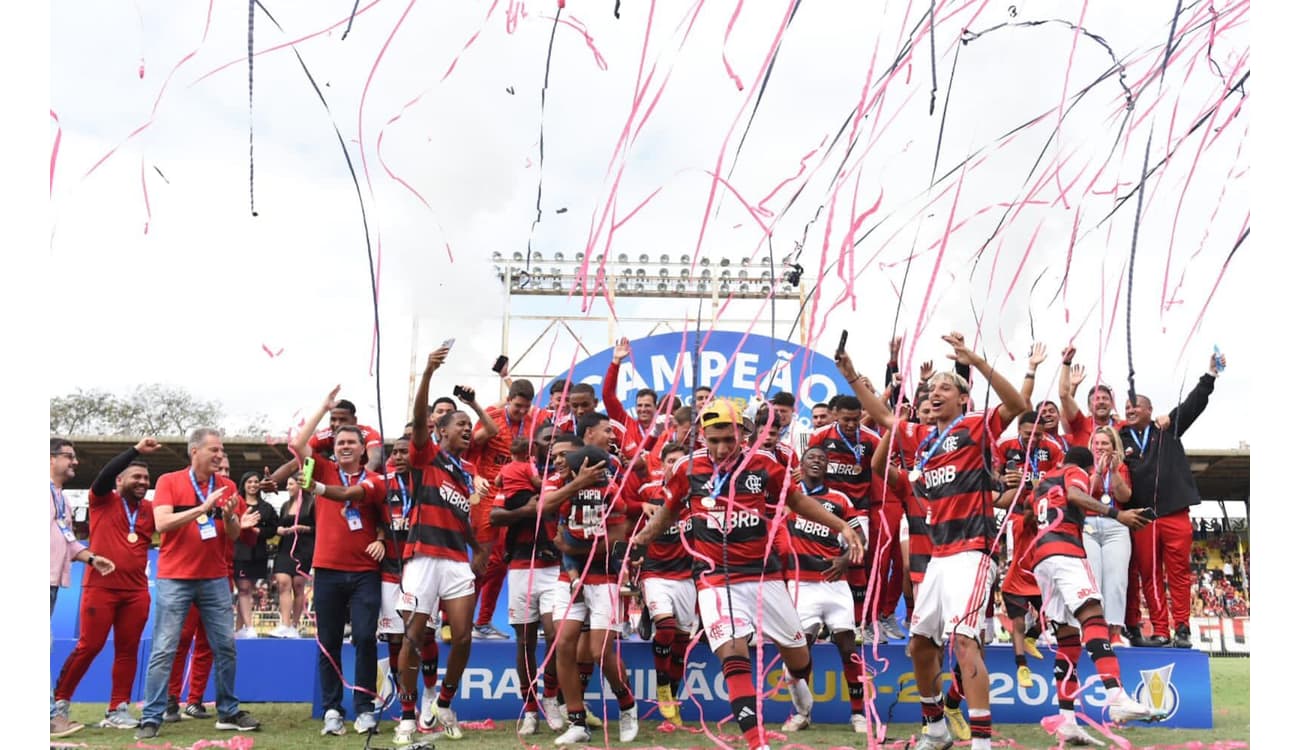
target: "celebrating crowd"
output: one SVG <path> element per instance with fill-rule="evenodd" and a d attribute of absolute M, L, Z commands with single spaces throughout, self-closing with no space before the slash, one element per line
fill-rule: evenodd
<path fill-rule="evenodd" d="M 376 685 L 379 644 L 384 643 L 401 712 L 392 741 L 407 746 L 434 732 L 453 740 L 463 736 L 453 705 L 477 632 L 483 633 L 505 585 L 523 695 L 520 736 L 551 729 L 556 745 L 585 745 L 595 720 L 583 700 L 597 667 L 618 704 L 618 740 L 632 742 L 639 735 L 637 703 L 619 649 L 630 596 L 643 600 L 653 652 L 659 713 L 680 726 L 687 650 L 702 642 L 719 660 L 734 718 L 751 750 L 768 746 L 758 715 L 751 645 L 759 638 L 779 653 L 793 709 L 782 730 L 799 731 L 812 723 L 811 642 L 827 636 L 840 653 L 854 732 L 870 732 L 866 702 L 875 698 L 857 651 L 864 644 L 907 637 L 923 713 L 922 750 L 969 739 L 976 750 L 989 749 L 992 729 L 985 647 L 995 585 L 1006 605 L 1022 677 L 1042 631 L 1054 634 L 1060 741 L 1089 741 L 1074 715 L 1079 660 L 1086 649 L 1106 690 L 1108 718 L 1116 722 L 1162 718 L 1124 692 L 1115 646 L 1190 646 L 1192 525 L 1188 509 L 1201 501 L 1180 439 L 1203 410 L 1226 361 L 1218 353 L 1184 401 L 1158 417 L 1148 397 L 1130 393 L 1120 418 L 1112 389 L 1099 382 L 1075 401 L 1087 373 L 1064 349 L 1056 399 L 1034 403 L 1035 381 L 1047 349 L 1035 344 L 1020 384 L 1012 383 L 953 333 L 945 337 L 955 371 L 922 366 L 915 391 L 903 393 L 895 339 L 880 391 L 841 348 L 834 358 L 850 389 L 813 408 L 811 435 L 797 428 L 792 393 L 743 404 L 698 387 L 685 405 L 678 396 L 641 389 L 630 412 L 617 400 L 615 378 L 632 347 L 620 340 L 601 387 L 557 380 L 544 407 L 527 379 L 511 381 L 505 400 L 484 408 L 469 387 L 430 401 L 432 378 L 450 354 L 450 341 L 429 354 L 404 433 L 386 451 L 384 439 L 331 390 L 293 442 L 294 462 L 232 482 L 220 433 L 203 427 L 189 435 L 189 467 L 151 467 L 146 461 L 160 444 L 149 436 L 108 463 L 91 484 L 89 540 L 77 540 L 62 489 L 77 467 L 76 446 L 67 439 L 51 438 L 51 610 L 75 559 L 86 563 L 79 640 L 60 673 L 51 702 L 51 736 L 65 736 L 82 728 L 67 715 L 77 685 L 113 630 L 115 654 L 110 705 L 102 726 L 132 728 L 141 741 L 159 736 L 165 722 L 180 720 L 184 664 L 194 648 L 186 716 L 206 718 L 201 695 L 211 672 L 216 676 L 216 729 L 255 730 L 260 726 L 235 697 L 236 632 L 251 628 L 254 584 L 273 563 L 282 619 L 276 635 L 296 634 L 308 581 L 312 587 L 325 734 L 370 733 L 380 730 L 376 695 L 358 687 L 345 707 L 341 652 L 346 627 L 356 650 L 353 686 Z M 145 564 L 155 532 L 160 535 L 152 644 L 139 720 L 128 709 L 138 645 L 151 606 Z M 973 374 L 994 394 L 986 410 L 974 408 Z M 953 642 L 954 680 L 941 685 L 945 643 Z M 278 513 L 261 497 L 282 488 L 291 496 Z M 907 633 L 893 615 L 901 599 L 909 612 Z M 272 563 L 266 542 L 280 538 Z M 449 630 L 442 656 L 438 626 Z M 998 557 L 1010 561 L 998 582 Z"/>

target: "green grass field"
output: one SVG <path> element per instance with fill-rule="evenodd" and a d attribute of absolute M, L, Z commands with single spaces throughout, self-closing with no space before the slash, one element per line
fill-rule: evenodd
<path fill-rule="evenodd" d="M 1152 745 L 1178 745 L 1229 740 L 1248 742 L 1250 730 L 1249 701 L 1249 658 L 1210 659 L 1215 728 L 1211 730 L 1176 730 L 1135 726 L 1118 732 L 1137 748 Z M 257 749 L 342 748 L 362 750 L 366 739 L 354 734 L 342 737 L 320 737 L 319 722 L 311 719 L 309 704 L 244 704 L 264 725 L 261 731 L 244 735 Z M 202 740 L 219 741 L 232 739 L 234 733 L 215 731 L 211 722 L 186 721 L 165 725 L 159 739 L 138 745 L 128 730 L 99 729 L 93 726 L 102 716 L 103 705 L 83 703 L 73 705 L 72 718 L 86 724 L 87 728 L 63 741 L 72 748 L 191 748 Z M 533 737 L 531 743 L 523 743 L 504 725 L 511 722 L 497 722 L 504 727 L 491 731 L 466 731 L 464 740 L 438 742 L 439 747 L 472 750 L 535 746 L 551 747 L 553 735 L 546 731 Z M 865 738 L 853 734 L 847 727 L 813 727 L 784 742 L 774 742 L 773 750 L 792 745 L 817 749 L 865 747 Z M 714 747 L 705 735 L 684 732 L 661 733 L 648 721 L 641 723 L 641 735 L 635 743 L 618 743 L 615 735 L 611 743 L 614 747 L 697 748 Z M 1026 750 L 1056 746 L 1038 725 L 995 724 L 995 742 Z M 383 733 L 372 738 L 370 748 L 391 747 L 391 722 L 382 724 Z M 917 727 L 894 725 L 888 741 L 905 740 Z M 593 733 L 593 744 L 598 747 L 604 744 L 600 735 Z M 905 743 L 897 742 L 892 747 L 903 749 Z M 769 727 L 779 731 L 779 723 Z M 734 725 L 724 728 L 734 733 Z"/>

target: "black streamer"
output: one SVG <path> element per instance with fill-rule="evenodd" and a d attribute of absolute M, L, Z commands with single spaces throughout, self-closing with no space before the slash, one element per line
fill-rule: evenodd
<path fill-rule="evenodd" d="M 250 0 L 248 11 L 247 43 L 249 108 L 249 186 L 250 212 L 253 217 L 257 217 L 258 213 L 255 207 L 254 186 L 254 141 L 253 118 L 254 74 L 254 25 L 256 0 Z"/>
<path fill-rule="evenodd" d="M 539 117 L 539 142 L 538 181 L 536 203 L 536 216 L 531 226 L 527 244 L 527 251 L 525 261 L 525 272 L 531 272 L 532 252 L 532 243 L 536 227 L 542 219 L 542 206 L 544 163 L 544 122 L 546 94 L 549 83 L 549 78 L 554 42 L 558 25 L 561 8 L 557 8 L 548 44 L 546 59 L 544 69 L 544 78 L 541 90 L 541 109 Z"/>
<path fill-rule="evenodd" d="M 346 39 L 352 27 L 354 19 L 359 7 L 360 0 L 355 0 L 353 8 L 349 17 L 347 25 L 340 39 L 342 41 Z"/>

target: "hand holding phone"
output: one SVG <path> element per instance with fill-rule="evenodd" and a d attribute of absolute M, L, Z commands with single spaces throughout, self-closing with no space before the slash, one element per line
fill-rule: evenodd
<path fill-rule="evenodd" d="M 846 350 L 848 331 L 846 330 L 842 330 L 837 349 L 836 350 L 836 355 L 843 354 Z"/>
<path fill-rule="evenodd" d="M 507 374 L 508 357 L 504 355 L 500 355 L 496 360 L 492 367 L 492 371 L 501 377 L 505 377 Z"/>

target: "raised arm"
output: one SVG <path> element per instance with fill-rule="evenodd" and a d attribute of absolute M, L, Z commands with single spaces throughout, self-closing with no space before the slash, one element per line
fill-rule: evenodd
<path fill-rule="evenodd" d="M 882 432 L 892 429 L 896 421 L 895 416 L 880 398 L 874 392 L 866 375 L 859 374 L 848 354 L 840 351 L 836 356 L 836 363 L 837 367 L 853 389 L 855 395 L 861 402 L 865 411 Z"/>
<path fill-rule="evenodd" d="M 555 490 L 542 493 L 541 498 L 544 514 L 555 514 L 562 504 L 573 497 L 580 490 L 595 485 L 604 474 L 606 464 L 603 460 L 594 465 L 588 466 L 586 459 L 577 473 L 563 486 Z"/>
<path fill-rule="evenodd" d="M 101 470 L 92 483 L 91 490 L 92 495 L 100 497 L 108 496 L 114 488 L 117 476 L 123 472 L 134 459 L 143 454 L 153 453 L 161 447 L 161 443 L 152 437 L 147 437 L 140 440 L 137 444 L 111 459 Z"/>
<path fill-rule="evenodd" d="M 989 364 L 985 359 L 968 348 L 964 342 L 964 336 L 956 331 L 942 338 L 954 348 L 954 353 L 948 356 L 959 364 L 966 364 L 979 372 L 989 383 L 1002 402 L 998 408 L 999 415 L 1005 424 L 1010 424 L 1014 418 L 1029 409 L 1019 390 Z"/>
<path fill-rule="evenodd" d="M 314 413 L 304 424 L 295 437 L 291 445 L 292 451 L 303 462 L 313 454 L 310 446 L 310 440 L 320 422 L 337 401 L 338 394 L 341 389 L 341 385 L 336 385 Z"/>
<path fill-rule="evenodd" d="M 899 470 L 889 465 L 889 457 L 891 442 L 893 435 L 893 430 L 884 433 L 873 452 L 871 466 L 873 473 L 885 479 L 890 486 L 896 484 L 899 474 Z"/>
<path fill-rule="evenodd" d="M 790 511 L 800 516 L 838 531 L 848 545 L 850 562 L 857 563 L 861 561 L 864 553 L 861 532 L 845 520 L 828 511 L 820 502 L 804 494 L 796 487 L 791 487 L 786 498 L 786 504 Z"/>
<path fill-rule="evenodd" d="M 625 337 L 618 340 L 614 348 L 612 360 L 602 381 L 602 400 L 608 416 L 611 421 L 622 423 L 627 423 L 627 412 L 617 397 L 617 377 L 622 363 L 631 353 L 629 340 Z"/>
<path fill-rule="evenodd" d="M 1035 343 L 1032 348 L 1028 360 L 1028 368 L 1023 380 L 1020 391 L 1021 397 L 1032 409 L 1033 399 L 1033 392 L 1035 384 L 1037 368 L 1046 360 L 1046 347 L 1041 343 Z"/>
<path fill-rule="evenodd" d="M 1058 382 L 1058 395 L 1062 420 L 1068 433 L 1070 423 L 1078 418 L 1080 410 L 1074 396 L 1086 373 L 1085 368 L 1081 365 L 1073 366 L 1073 358 L 1076 353 L 1076 348 L 1072 345 L 1063 349 L 1061 370 Z"/>
<path fill-rule="evenodd" d="M 1176 436 L 1181 437 L 1206 408 L 1209 396 L 1213 391 L 1219 373 L 1217 367 L 1226 366 L 1226 359 L 1220 355 L 1212 355 L 1209 368 L 1206 373 L 1201 375 L 1197 384 L 1182 402 L 1169 413 L 1169 420 Z"/>
<path fill-rule="evenodd" d="M 442 365 L 446 358 L 449 351 L 446 347 L 441 347 L 429 355 L 416 392 L 413 414 L 412 448 L 421 448 L 429 442 L 430 438 L 428 431 L 428 394 L 431 375 Z"/>
<path fill-rule="evenodd" d="M 462 385 L 460 399 L 466 405 L 475 413 L 478 419 L 478 423 L 472 434 L 471 440 L 474 445 L 481 446 L 485 445 L 497 435 L 500 429 L 495 420 L 491 419 L 477 402 L 475 390 Z"/>

